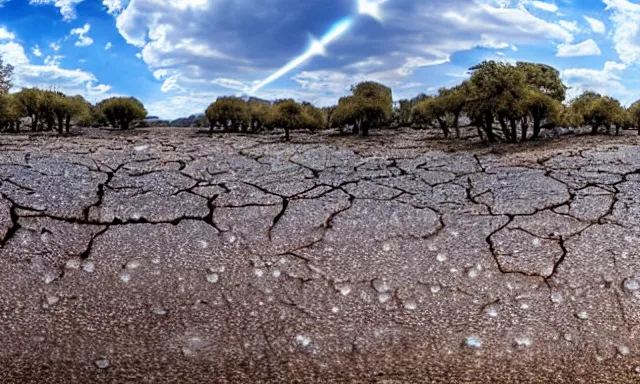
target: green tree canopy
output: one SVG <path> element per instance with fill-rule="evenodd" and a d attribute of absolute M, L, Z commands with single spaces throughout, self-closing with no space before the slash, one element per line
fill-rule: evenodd
<path fill-rule="evenodd" d="M 112 127 L 126 130 L 130 128 L 130 124 L 135 120 L 139 120 L 143 119 L 147 116 L 147 112 L 142 103 L 134 97 L 114 97 L 102 101 L 97 106 L 104 115 Z"/>
<path fill-rule="evenodd" d="M 581 118 L 581 123 L 591 127 L 591 134 L 596 135 L 601 127 L 605 127 L 608 133 L 613 126 L 621 127 L 626 119 L 624 110 L 619 101 L 611 97 L 601 95 L 591 91 L 587 91 L 572 101 L 571 106 L 573 113 Z"/>
<path fill-rule="evenodd" d="M 341 98 L 337 107 L 333 115 L 334 123 L 340 126 L 354 125 L 354 134 L 359 132 L 364 136 L 368 135 L 370 128 L 374 128 L 390 121 L 393 113 L 393 107 L 392 92 L 390 88 L 375 82 L 362 82 L 352 87 L 352 96 Z"/>
<path fill-rule="evenodd" d="M 211 132 L 216 125 L 222 127 L 225 131 L 238 132 L 242 126 L 249 126 L 251 119 L 249 107 L 243 99 L 235 97 L 220 97 L 206 109 L 205 113 L 210 124 Z"/>

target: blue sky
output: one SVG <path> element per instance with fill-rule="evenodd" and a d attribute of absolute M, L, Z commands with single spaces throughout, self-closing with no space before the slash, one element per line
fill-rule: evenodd
<path fill-rule="evenodd" d="M 291 97 L 325 106 L 336 103 L 338 98 L 348 93 L 350 85 L 365 79 L 379 81 L 392 87 L 395 99 L 412 97 L 422 92 L 433 93 L 440 87 L 454 85 L 465 79 L 470 66 L 485 59 L 543 62 L 559 68 L 572 96 L 588 88 L 614 96 L 626 104 L 640 98 L 640 83 L 637 70 L 640 62 L 640 2 L 627 0 L 211 0 L 0 0 L 0 55 L 15 67 L 15 88 L 37 86 L 82 95 L 93 102 L 116 95 L 132 95 L 142 100 L 151 114 L 172 118 L 200 112 L 218 96 L 250 94 L 269 99 Z M 256 85 L 311 48 L 315 49 L 303 63 L 281 77 L 256 91 Z M 319 42 L 339 21 L 349 21 L 349 28 L 322 47 Z"/>

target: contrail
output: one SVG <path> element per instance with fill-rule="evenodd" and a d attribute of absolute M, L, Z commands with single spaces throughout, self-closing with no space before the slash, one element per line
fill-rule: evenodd
<path fill-rule="evenodd" d="M 252 88 L 249 93 L 253 94 L 265 86 L 280 78 L 287 73 L 303 64 L 308 60 L 315 56 L 324 54 L 326 48 L 329 44 L 347 31 L 353 23 L 351 17 L 340 21 L 333 26 L 324 36 L 320 41 L 314 41 L 306 52 L 290 62 L 273 74 Z"/>

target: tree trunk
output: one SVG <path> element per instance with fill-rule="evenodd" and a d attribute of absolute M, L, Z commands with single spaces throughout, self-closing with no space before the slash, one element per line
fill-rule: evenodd
<path fill-rule="evenodd" d="M 438 122 L 443 133 L 445 138 L 449 138 L 450 132 L 449 128 L 446 122 L 447 121 L 441 120 L 443 119 L 437 118 Z"/>
<path fill-rule="evenodd" d="M 487 140 L 491 143 L 495 143 L 496 139 L 495 135 L 493 131 L 493 120 L 494 122 L 493 114 L 490 112 L 486 112 L 485 115 L 484 123 L 483 128 L 484 129 L 487 136 Z"/>
<path fill-rule="evenodd" d="M 528 130 L 529 126 L 528 123 L 528 119 L 526 117 L 522 119 L 521 126 L 521 140 L 523 141 L 527 141 Z"/>
<path fill-rule="evenodd" d="M 36 114 L 32 116 L 32 131 L 37 131 L 38 122 L 38 118 L 37 114 Z"/>
<path fill-rule="evenodd" d="M 58 134 L 62 135 L 64 132 L 63 133 L 64 125 L 64 118 L 61 114 L 59 117 L 58 115 L 58 124 L 57 131 L 58 129 Z"/>
<path fill-rule="evenodd" d="M 15 123 L 15 132 L 20 132 L 20 128 L 21 122 L 22 121 L 18 120 Z"/>
<path fill-rule="evenodd" d="M 507 126 L 504 116 L 498 116 L 498 121 L 506 141 L 510 142 L 511 141 L 511 134 Z"/>
<path fill-rule="evenodd" d="M 125 119 L 124 118 L 121 122 L 121 129 L 124 130 L 129 130 L 129 121 Z"/>
<path fill-rule="evenodd" d="M 362 124 L 361 129 L 361 136 L 368 136 L 370 127 L 370 123 L 368 121 L 364 121 Z"/>
<path fill-rule="evenodd" d="M 600 124 L 596 122 L 597 123 L 593 123 L 592 126 L 591 135 L 597 135 Z"/>
<path fill-rule="evenodd" d="M 531 117 L 533 117 L 533 132 L 532 139 L 537 139 L 539 136 L 541 129 L 541 120 L 539 115 L 535 114 Z"/>
<path fill-rule="evenodd" d="M 455 130 L 457 140 L 458 139 L 460 139 L 461 135 L 460 129 L 459 126 L 459 119 L 460 113 L 456 113 L 454 116 L 453 125 L 454 130 Z"/>
<path fill-rule="evenodd" d="M 71 120 L 71 116 L 67 114 L 65 124 L 66 133 L 69 134 L 70 132 Z"/>
<path fill-rule="evenodd" d="M 512 119 L 514 118 L 510 119 L 511 133 L 511 142 L 513 143 L 517 143 L 517 123 L 516 119 Z"/>
<path fill-rule="evenodd" d="M 289 128 L 285 128 L 285 139 L 286 141 L 290 141 L 290 130 Z"/>

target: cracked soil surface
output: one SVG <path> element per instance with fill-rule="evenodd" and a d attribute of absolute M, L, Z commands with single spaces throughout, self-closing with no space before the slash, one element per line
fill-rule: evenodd
<path fill-rule="evenodd" d="M 509 383 L 640 383 L 640 152 L 637 138 L 572 138 L 528 148 L 514 147 L 499 154 L 479 148 L 456 152 L 413 131 L 385 132 L 368 139 L 299 135 L 289 144 L 274 136 L 208 136 L 191 129 L 163 129 L 125 134 L 95 131 L 79 137 L 1 136 L 0 153 L 0 382 L 7 383 L 411 383 L 422 382 Z"/>

